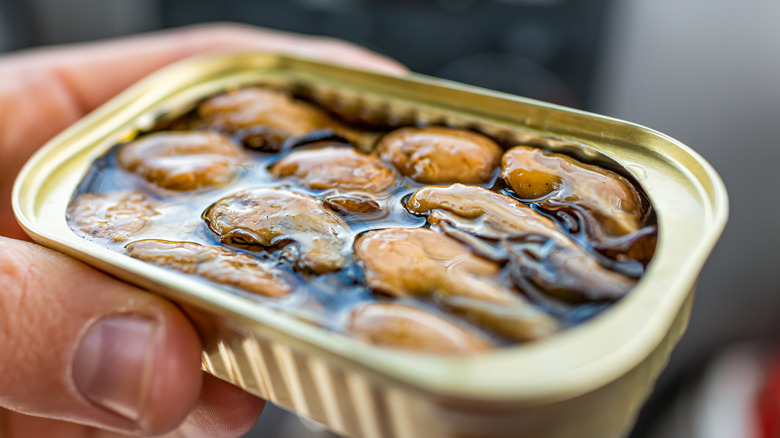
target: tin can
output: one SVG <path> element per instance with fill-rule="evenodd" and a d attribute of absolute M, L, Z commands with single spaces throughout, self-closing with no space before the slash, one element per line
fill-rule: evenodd
<path fill-rule="evenodd" d="M 514 96 L 417 75 L 394 77 L 280 55 L 247 53 L 196 58 L 171 66 L 141 81 L 50 141 L 23 168 L 13 190 L 13 207 L 20 224 L 37 242 L 75 257 L 109 273 L 175 301 L 191 315 L 204 339 L 203 366 L 206 371 L 346 436 L 368 438 L 487 437 L 624 437 L 687 324 L 698 274 L 728 218 L 725 186 L 710 165 L 688 147 L 665 135 L 631 123 Z M 469 357 L 432 356 L 369 347 L 260 305 L 248 305 L 246 300 L 210 285 L 117 253 L 77 236 L 69 229 L 65 214 L 69 200 L 94 159 L 131 133 L 151 128 L 161 115 L 178 112 L 221 90 L 261 83 L 293 89 L 324 105 L 400 123 L 434 123 L 475 129 L 506 142 L 538 146 L 588 159 L 627 174 L 641 186 L 654 206 L 659 229 L 657 249 L 645 275 L 629 295 L 598 317 L 542 341 Z"/>

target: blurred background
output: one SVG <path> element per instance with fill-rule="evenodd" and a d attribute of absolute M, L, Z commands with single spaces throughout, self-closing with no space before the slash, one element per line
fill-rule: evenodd
<path fill-rule="evenodd" d="M 209 21 L 236 21 L 296 32 L 333 36 L 356 42 L 401 61 L 414 71 L 571 106 L 636 122 L 673 136 L 699 152 L 718 169 L 729 191 L 731 211 L 728 227 L 701 275 L 690 326 L 639 419 L 631 438 L 780 437 L 777 427 L 780 410 L 780 288 L 776 265 L 780 251 L 780 168 L 780 2 L 773 0 L 506 0 L 220 0 L 0 0 L 0 51 L 11 51 L 33 46 L 84 41 Z M 249 437 L 325 437 L 329 434 L 270 405 Z"/>

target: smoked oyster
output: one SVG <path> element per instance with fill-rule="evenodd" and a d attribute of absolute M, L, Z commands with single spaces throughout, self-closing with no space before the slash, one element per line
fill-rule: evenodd
<path fill-rule="evenodd" d="M 403 174 L 417 182 L 434 184 L 459 182 L 473 184 L 488 182 L 500 161 L 502 151 L 498 144 L 488 137 L 471 131 L 441 127 L 413 128 L 409 127 L 393 131 L 383 137 L 376 146 L 377 152 L 383 160 L 393 165 Z"/>
<path fill-rule="evenodd" d="M 122 242 L 144 230 L 153 219 L 160 214 L 157 208 L 159 203 L 150 196 L 136 191 L 130 192 L 100 193 L 82 193 L 72 199 L 67 210 L 67 218 L 71 226 L 92 237 L 99 238 L 104 238 L 114 242 Z"/>
<path fill-rule="evenodd" d="M 352 310 L 347 328 L 347 333 L 370 344 L 432 354 L 473 354 L 493 349 L 490 341 L 483 336 L 448 319 L 414 306 L 388 302 L 364 304 Z"/>
<path fill-rule="evenodd" d="M 208 187 L 225 185 L 233 179 L 248 160 L 242 148 L 223 135 L 207 131 L 192 131 L 190 132 L 161 132 L 145 136 L 121 146 L 117 154 L 117 162 L 121 168 L 136 173 L 151 183 L 164 189 L 180 191 L 187 191 Z"/>
<path fill-rule="evenodd" d="M 223 198 L 211 206 L 203 213 L 203 217 L 212 233 L 223 243 L 232 246 L 249 248 L 256 247 L 267 248 L 282 247 L 292 257 L 299 268 L 319 273 L 338 270 L 346 264 L 346 248 L 350 234 L 349 228 L 340 217 L 313 198 L 286 190 L 273 188 L 259 188 L 240 192 Z"/>
<path fill-rule="evenodd" d="M 248 255 L 213 246 L 207 246 L 191 242 L 179 242 L 159 240 L 141 240 L 125 245 L 131 257 L 189 274 L 198 275 L 214 282 L 231 286 L 257 294 L 273 298 L 283 297 L 292 291 L 292 285 L 284 279 L 283 271 L 269 263 Z"/>
<path fill-rule="evenodd" d="M 535 204 L 550 212 L 568 214 L 584 231 L 595 247 L 613 255 L 620 255 L 640 260 L 646 264 L 652 256 L 655 245 L 655 227 L 644 227 L 643 222 L 647 209 L 637 189 L 625 178 L 607 169 L 581 162 L 569 156 L 524 146 L 518 146 L 509 150 L 503 155 L 501 177 L 521 200 Z"/>

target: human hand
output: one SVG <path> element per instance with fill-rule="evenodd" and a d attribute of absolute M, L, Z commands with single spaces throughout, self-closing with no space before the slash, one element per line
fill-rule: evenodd
<path fill-rule="evenodd" d="M 0 57 L 0 237 L 0 298 L 0 437 L 106 437 L 126 434 L 180 437 L 237 437 L 253 426 L 265 402 L 200 371 L 201 343 L 195 330 L 179 309 L 165 300 L 117 280 L 64 255 L 29 243 L 14 219 L 10 204 L 13 180 L 27 158 L 48 139 L 138 79 L 167 64 L 195 54 L 229 50 L 257 50 L 297 54 L 395 74 L 405 71 L 398 63 L 341 41 L 300 36 L 233 25 L 209 25 L 106 42 L 38 49 Z"/>

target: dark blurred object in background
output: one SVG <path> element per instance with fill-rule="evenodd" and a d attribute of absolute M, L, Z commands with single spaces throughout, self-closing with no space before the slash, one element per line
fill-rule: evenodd
<path fill-rule="evenodd" d="M 269 0 L 162 0 L 164 26 L 178 26 L 195 22 L 222 20 L 243 22 L 295 32 L 330 36 L 355 42 L 399 60 L 413 71 L 571 106 L 587 105 L 602 32 L 608 0 L 565 1 L 561 0 L 401 0 L 391 1 L 369 0 L 299 0 L 284 2 Z"/>
<path fill-rule="evenodd" d="M 371 0 L 299 0 L 284 2 L 269 0 L 162 0 L 165 26 L 177 26 L 193 22 L 219 20 L 237 21 L 301 33 L 325 35 L 352 41 L 399 60 L 413 71 L 570 106 L 588 105 L 608 0 L 565 1 L 561 0 L 401 0 L 393 1 Z"/>
<path fill-rule="evenodd" d="M 587 107 L 592 98 L 592 84 L 610 0 L 324 0 L 294 0 L 283 2 L 271 0 L 90 0 L 31 0 L 4 0 L 5 15 L 17 24 L 9 32 L 15 39 L 5 49 L 20 48 L 35 45 L 82 41 L 204 22 L 233 21 L 301 33 L 328 36 L 355 42 L 399 60 L 413 71 L 570 106 Z"/>
<path fill-rule="evenodd" d="M 7 0 L 5 1 L 0 1 L 0 52 L 6 52 L 29 46 L 36 44 L 34 33 L 31 28 L 33 20 L 31 16 L 29 7 L 24 2 L 17 0 Z"/>

